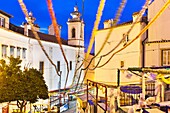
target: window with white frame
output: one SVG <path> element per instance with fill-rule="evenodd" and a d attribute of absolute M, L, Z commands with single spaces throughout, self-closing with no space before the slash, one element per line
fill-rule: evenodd
<path fill-rule="evenodd" d="M 21 50 L 21 48 L 19 47 L 17 47 L 17 58 L 20 58 Z"/>
<path fill-rule="evenodd" d="M 28 49 L 24 48 L 22 50 L 22 58 L 25 59 L 26 57 L 26 50 Z"/>
<path fill-rule="evenodd" d="M 2 57 L 5 58 L 7 57 L 7 47 L 9 46 L 5 45 L 2 45 Z"/>
<path fill-rule="evenodd" d="M 1 17 L 0 18 L 0 26 L 5 27 L 5 18 Z"/>
<path fill-rule="evenodd" d="M 162 50 L 162 66 L 165 66 L 170 65 L 170 49 L 165 49 L 167 50 Z"/>
<path fill-rule="evenodd" d="M 14 46 L 10 46 L 10 56 L 14 56 L 14 51 L 15 47 Z"/>

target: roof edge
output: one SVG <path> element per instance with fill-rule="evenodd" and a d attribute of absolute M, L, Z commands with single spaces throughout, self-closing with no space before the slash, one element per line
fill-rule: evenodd
<path fill-rule="evenodd" d="M 13 17 L 13 16 L 1 10 L 0 9 L 0 13 L 1 13 L 6 16 L 10 18 Z"/>

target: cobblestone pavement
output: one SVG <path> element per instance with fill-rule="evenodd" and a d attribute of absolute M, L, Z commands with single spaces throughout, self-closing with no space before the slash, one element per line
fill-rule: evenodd
<path fill-rule="evenodd" d="M 71 108 L 66 111 L 62 112 L 63 113 L 76 113 L 76 100 L 71 101 L 69 103 L 69 108 Z"/>

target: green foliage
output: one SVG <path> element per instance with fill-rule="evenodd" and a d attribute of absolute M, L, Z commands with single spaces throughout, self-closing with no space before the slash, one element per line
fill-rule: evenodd
<path fill-rule="evenodd" d="M 8 63 L 4 60 L 0 60 L 0 103 L 3 102 L 17 101 L 18 102 L 22 101 L 25 103 L 26 101 L 30 101 L 32 103 L 36 102 L 38 98 L 39 99 L 47 99 L 48 97 L 48 90 L 43 77 L 41 73 L 37 70 L 32 68 L 30 69 L 26 69 L 23 71 L 19 68 L 21 67 L 20 65 L 22 61 L 18 58 L 9 57 L 9 63 Z"/>
<path fill-rule="evenodd" d="M 28 88 L 24 89 L 23 89 L 26 93 L 27 95 L 23 97 L 27 98 L 24 100 L 27 100 L 31 102 L 32 103 L 36 102 L 37 97 L 38 98 L 43 99 L 47 99 L 48 97 L 48 90 L 43 77 L 41 73 L 35 69 L 31 68 L 32 69 L 26 70 L 24 72 L 24 78 L 22 78 L 23 80 L 21 81 L 29 81 L 23 85 L 26 85 L 24 86 Z"/>
<path fill-rule="evenodd" d="M 22 61 L 17 58 L 18 59 L 16 59 L 12 57 L 9 58 L 10 62 L 8 65 L 5 60 L 0 60 L 0 102 L 13 101 L 15 100 L 15 93 L 16 87 L 14 86 L 18 84 L 16 84 L 17 82 L 17 78 L 21 73 L 22 75 L 22 71 L 20 69 L 20 65 L 19 65 L 21 62 Z"/>

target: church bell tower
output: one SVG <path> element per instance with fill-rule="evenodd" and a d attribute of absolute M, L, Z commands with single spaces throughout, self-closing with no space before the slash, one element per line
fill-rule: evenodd
<path fill-rule="evenodd" d="M 69 21 L 67 22 L 68 26 L 68 45 L 71 45 L 77 47 L 84 47 L 84 22 L 80 19 L 81 15 L 79 11 L 78 10 L 77 4 L 74 8 L 74 10 L 71 14 L 72 18 L 67 20 Z"/>

